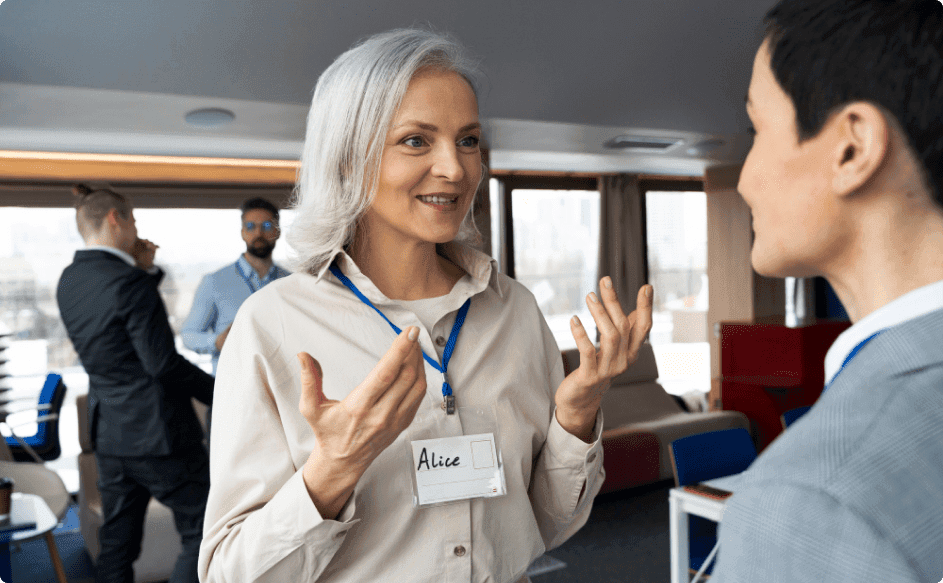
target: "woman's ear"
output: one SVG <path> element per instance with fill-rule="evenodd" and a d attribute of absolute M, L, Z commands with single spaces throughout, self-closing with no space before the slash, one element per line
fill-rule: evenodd
<path fill-rule="evenodd" d="M 827 123 L 837 135 L 833 156 L 833 189 L 840 197 L 854 194 L 874 176 L 883 164 L 888 154 L 890 134 L 890 127 L 886 116 L 880 108 L 868 102 L 853 102 L 844 107 Z"/>

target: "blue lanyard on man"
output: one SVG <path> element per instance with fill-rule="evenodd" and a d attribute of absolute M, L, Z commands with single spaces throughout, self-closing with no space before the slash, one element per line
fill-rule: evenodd
<path fill-rule="evenodd" d="M 246 283 L 250 290 L 250 293 L 254 293 L 260 289 L 255 287 L 252 282 L 250 276 L 243 271 L 238 261 L 235 264 L 236 270 Z M 262 278 L 260 278 L 260 285 L 262 281 Z"/>
<path fill-rule="evenodd" d="M 885 330 L 882 329 L 869 336 L 857 344 L 846 357 L 842 363 L 839 369 L 833 377 L 831 381 L 827 383 L 823 391 L 823 393 L 829 389 L 838 377 L 839 375 L 863 347 L 873 339 Z"/>
<path fill-rule="evenodd" d="M 448 364 L 454 350 L 458 335 L 461 329 L 470 306 L 471 297 L 465 301 L 459 310 L 444 350 L 441 365 L 435 360 L 431 358 L 422 350 L 423 358 L 434 368 L 443 374 L 444 380 L 442 389 L 443 399 L 443 404 L 447 414 L 455 414 L 455 399 L 447 375 Z M 391 327 L 398 336 L 402 330 L 393 323 L 364 295 L 360 291 L 341 271 L 333 262 L 329 269 L 334 276 L 338 279 L 349 289 L 365 304 L 377 312 Z"/>

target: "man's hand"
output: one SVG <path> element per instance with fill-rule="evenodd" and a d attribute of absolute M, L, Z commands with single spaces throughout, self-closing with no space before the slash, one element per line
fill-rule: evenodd
<path fill-rule="evenodd" d="M 396 338 L 391 347 L 362 383 L 341 401 L 327 399 L 322 390 L 322 369 L 320 364 L 306 352 L 299 353 L 302 386 L 299 409 L 314 432 L 318 446 L 309 457 L 303 471 L 304 480 L 312 499 L 323 518 L 334 518 L 346 502 L 357 482 L 370 465 L 411 423 L 426 394 L 426 383 L 422 353 L 418 341 L 418 327 L 409 327 Z"/>
<path fill-rule="evenodd" d="M 151 269 L 154 264 L 155 251 L 160 247 L 148 240 L 142 239 L 137 239 L 134 244 L 132 251 L 132 257 L 135 259 L 137 267 L 147 270 Z"/>
<path fill-rule="evenodd" d="M 219 352 L 221 351 L 224 344 L 232 327 L 232 322 L 222 333 L 221 333 L 216 337 L 215 343 L 216 351 Z"/>
<path fill-rule="evenodd" d="M 646 285 L 639 290 L 637 298 L 637 309 L 629 315 L 625 316 L 610 280 L 607 276 L 600 281 L 602 304 L 593 292 L 587 296 L 587 304 L 600 332 L 600 347 L 598 351 L 577 317 L 571 318 L 571 329 L 580 353 L 580 366 L 563 380 L 555 395 L 557 421 L 565 430 L 586 442 L 591 441 L 596 415 L 603 396 L 610 386 L 611 379 L 625 371 L 637 359 L 639 350 L 652 325 L 652 286 Z"/>

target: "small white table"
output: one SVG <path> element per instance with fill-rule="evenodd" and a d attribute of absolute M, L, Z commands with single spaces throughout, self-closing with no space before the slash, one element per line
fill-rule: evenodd
<path fill-rule="evenodd" d="M 35 528 L 27 530 L 19 530 L 11 534 L 7 542 L 0 543 L 0 573 L 11 579 L 2 578 L 6 581 L 12 580 L 11 563 L 9 547 L 9 542 L 22 542 L 43 536 L 46 540 L 57 577 L 60 582 L 67 582 L 63 566 L 56 548 L 52 532 L 58 526 L 58 520 L 41 496 L 33 494 L 14 492 L 11 496 L 11 523 L 36 522 Z"/>
<path fill-rule="evenodd" d="M 690 578 L 689 573 L 690 564 L 688 515 L 694 515 L 703 517 L 719 523 L 722 519 L 726 502 L 690 492 L 680 487 L 670 488 L 669 499 L 671 583 L 688 583 Z M 707 481 L 706 484 L 723 489 L 733 491 L 739 475 L 734 475 Z"/>

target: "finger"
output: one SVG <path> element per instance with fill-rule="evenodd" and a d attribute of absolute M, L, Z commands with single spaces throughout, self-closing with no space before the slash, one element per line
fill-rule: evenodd
<path fill-rule="evenodd" d="M 382 394 L 386 392 L 399 376 L 401 368 L 408 357 L 418 346 L 418 327 L 409 327 L 401 331 L 385 354 L 363 382 L 351 392 L 346 399 L 352 406 L 366 408 L 372 406 Z"/>
<path fill-rule="evenodd" d="M 599 348 L 597 361 L 598 371 L 608 371 L 613 361 L 617 356 L 620 341 L 619 330 L 611 320 L 607 311 L 598 298 L 592 291 L 587 297 L 586 302 L 599 330 Z"/>
<path fill-rule="evenodd" d="M 611 281 L 611 278 L 607 276 L 600 281 L 600 292 L 603 304 L 612 322 L 619 322 L 625 319 L 626 317 Z"/>
<path fill-rule="evenodd" d="M 581 370 L 585 373 L 595 376 L 597 367 L 596 350 L 593 342 L 589 337 L 581 322 L 577 316 L 573 316 L 570 321 L 571 331 L 576 342 L 580 357 L 580 363 L 577 370 Z"/>
<path fill-rule="evenodd" d="M 405 394 L 403 398 L 398 405 L 395 419 L 399 428 L 405 429 L 412 421 L 421 405 L 425 399 L 427 394 L 427 381 L 423 370 L 421 375 Z"/>
<path fill-rule="evenodd" d="M 308 419 L 313 420 L 318 418 L 321 404 L 327 400 L 323 392 L 322 384 L 323 374 L 320 364 L 309 354 L 305 352 L 299 352 L 297 357 L 301 366 L 301 394 L 299 402 L 299 411 Z"/>
<path fill-rule="evenodd" d="M 379 396 L 374 406 L 381 409 L 385 414 L 394 415 L 403 400 L 407 399 L 414 386 L 420 383 L 425 387 L 425 372 L 421 348 L 418 343 L 414 343 L 414 349 L 405 360 L 396 379 L 384 393 Z"/>
<path fill-rule="evenodd" d="M 600 293 L 603 304 L 611 320 L 614 324 L 618 331 L 620 336 L 618 346 L 617 345 L 619 355 L 624 357 L 628 350 L 631 328 L 631 323 L 625 314 L 613 285 L 611 278 L 607 276 L 600 281 Z"/>
<path fill-rule="evenodd" d="M 631 317 L 633 322 L 629 347 L 632 360 L 634 361 L 642 344 L 650 331 L 652 326 L 653 287 L 650 285 L 646 285 L 639 289 L 637 300 L 637 307 Z"/>

